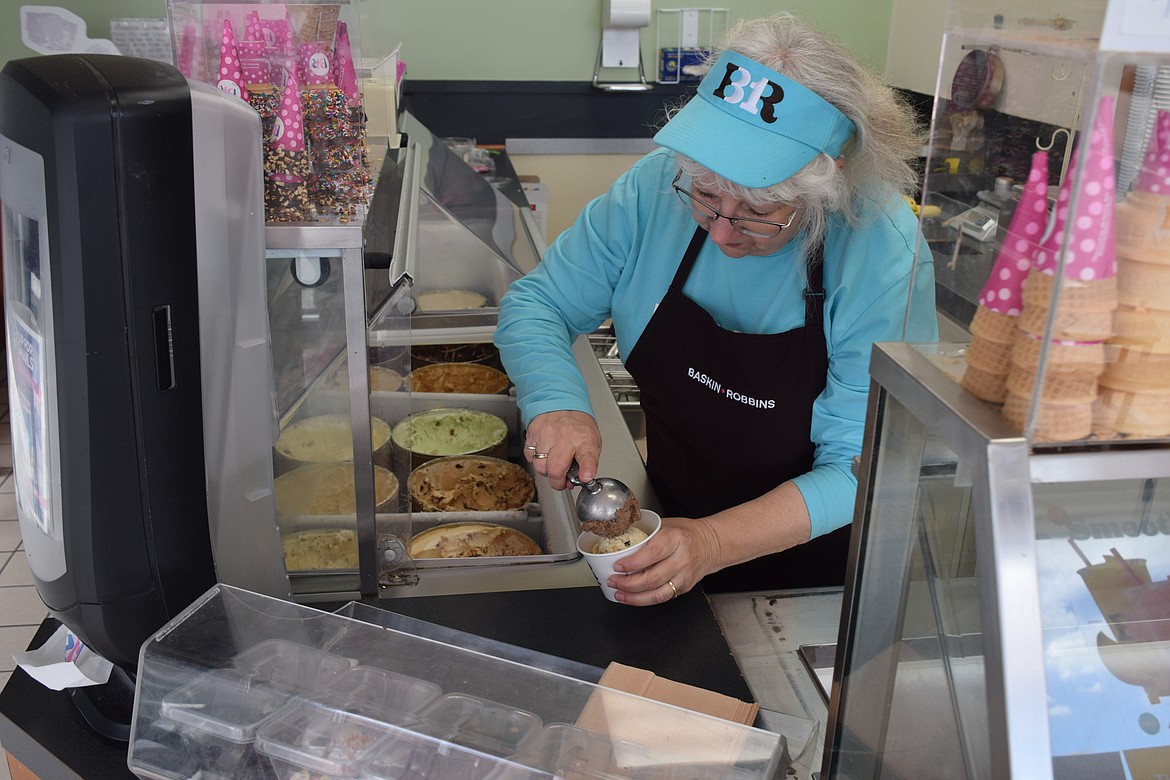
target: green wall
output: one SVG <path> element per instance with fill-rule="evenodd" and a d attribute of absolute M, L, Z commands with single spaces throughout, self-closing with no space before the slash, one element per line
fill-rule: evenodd
<path fill-rule="evenodd" d="M 356 0 L 346 14 L 358 9 L 362 55 L 382 56 L 400 42 L 410 78 L 428 80 L 588 81 L 592 76 L 600 39 L 601 0 Z M 834 36 L 879 73 L 884 72 L 893 0 L 791 0 L 783 4 L 772 0 L 732 0 L 718 7 L 728 8 L 730 20 L 763 16 L 786 8 Z M 109 18 L 136 17 L 165 18 L 166 0 L 37 0 L 28 4 L 60 5 L 86 19 L 89 38 L 109 38 Z M 18 0 L 0 0 L 0 61 L 34 55 L 20 40 Z M 640 32 L 648 79 L 654 77 L 657 8 L 694 7 L 652 0 L 651 24 Z M 676 42 L 677 15 L 670 16 L 671 22 L 663 31 L 662 42 L 672 44 Z M 634 72 L 609 71 L 603 77 L 626 81 Z"/>

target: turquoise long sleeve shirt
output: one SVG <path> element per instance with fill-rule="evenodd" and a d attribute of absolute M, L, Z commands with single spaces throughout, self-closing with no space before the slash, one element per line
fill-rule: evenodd
<path fill-rule="evenodd" d="M 587 204 L 573 226 L 556 238 L 535 270 L 513 283 L 501 302 L 495 341 L 515 389 L 525 425 L 542 413 L 564 409 L 592 413 L 587 391 L 570 349 L 574 339 L 612 318 L 621 357 L 629 356 L 670 284 L 696 225 L 690 210 L 680 202 L 670 187 L 678 168 L 673 151 L 658 149 L 638 161 L 604 194 Z M 897 192 L 887 191 L 882 200 L 868 199 L 859 228 L 831 216 L 824 240 L 825 333 L 829 362 L 826 386 L 814 404 L 810 436 L 815 445 L 813 469 L 794 480 L 809 510 L 813 538 L 851 522 L 857 489 L 851 461 L 860 451 L 866 412 L 871 344 L 884 341 L 937 342 L 933 263 L 913 212 Z M 783 332 L 804 325 L 804 260 L 799 241 L 792 241 L 775 254 L 731 259 L 708 240 L 683 290 L 725 329 L 758 334 Z"/>

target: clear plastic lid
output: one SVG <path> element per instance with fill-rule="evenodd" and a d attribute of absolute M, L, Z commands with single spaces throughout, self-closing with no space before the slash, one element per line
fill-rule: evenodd
<path fill-rule="evenodd" d="M 252 675 L 231 670 L 213 670 L 205 673 L 163 698 L 160 709 L 162 716 L 182 725 L 200 730 L 236 743 L 252 742 L 260 724 L 289 701 L 292 696 L 291 692 L 257 681 Z"/>
<path fill-rule="evenodd" d="M 261 726 L 256 735 L 256 750 L 272 759 L 300 768 L 337 777 L 356 777 L 365 762 L 393 731 L 394 727 L 377 719 L 328 705 L 324 700 L 295 700 Z"/>
<path fill-rule="evenodd" d="M 322 691 L 337 677 L 353 668 L 355 663 L 352 659 L 332 654 L 316 648 L 281 639 L 270 639 L 259 643 L 233 658 L 235 668 L 251 672 L 254 678 L 301 693 L 314 693 Z"/>
<path fill-rule="evenodd" d="M 350 711 L 377 711 L 388 722 L 398 725 L 414 720 L 418 713 L 442 694 L 441 688 L 430 682 L 373 667 L 359 666 L 337 677 L 328 685 L 328 693 L 345 697 L 349 703 Z"/>

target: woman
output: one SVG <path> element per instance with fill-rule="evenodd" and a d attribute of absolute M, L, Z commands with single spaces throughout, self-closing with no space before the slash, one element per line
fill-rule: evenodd
<path fill-rule="evenodd" d="M 916 219 L 902 196 L 917 184 L 912 163 L 923 141 L 909 109 L 846 52 L 786 14 L 735 25 L 696 93 L 654 137 L 660 146 L 625 173 L 555 241 L 536 270 L 514 283 L 502 302 L 496 339 L 527 425 L 525 454 L 558 490 L 574 458 L 585 481 L 595 476 L 602 443 L 569 344 L 611 316 L 622 360 L 638 386 L 647 421 L 647 472 L 661 501 L 664 528 L 643 548 L 619 561 L 612 584 L 622 604 L 647 605 L 668 600 L 702 582 L 706 591 L 755 590 L 842 583 L 857 482 L 850 469 L 864 433 L 870 349 L 876 341 L 936 341 L 931 254 L 918 237 Z"/>

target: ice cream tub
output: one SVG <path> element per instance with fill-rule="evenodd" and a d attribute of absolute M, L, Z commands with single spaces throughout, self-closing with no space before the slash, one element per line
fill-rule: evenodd
<path fill-rule="evenodd" d="M 507 374 L 493 367 L 477 363 L 435 363 L 414 369 L 407 377 L 406 382 L 411 392 L 434 393 L 449 393 L 494 394 L 506 392 L 510 384 Z"/>
<path fill-rule="evenodd" d="M 323 414 L 303 418 L 286 426 L 274 446 L 274 468 L 279 475 L 299 466 L 311 463 L 349 461 L 353 460 L 353 423 L 350 414 Z M 389 424 L 375 415 L 371 420 L 371 444 L 374 464 L 389 468 L 391 430 Z"/>
<path fill-rule="evenodd" d="M 500 359 L 498 350 L 491 341 L 486 342 L 419 344 L 412 345 L 410 349 L 411 362 L 415 368 L 438 363 L 469 363 L 489 365 L 496 368 L 500 368 Z"/>
<path fill-rule="evenodd" d="M 353 515 L 356 511 L 356 500 L 354 466 L 353 462 L 315 463 L 298 467 L 274 479 L 275 501 L 278 515 L 285 517 L 308 515 Z M 381 466 L 375 466 L 373 471 L 375 503 L 376 511 L 388 511 L 393 507 L 399 491 L 398 479 L 392 472 Z"/>
<path fill-rule="evenodd" d="M 501 417 L 487 412 L 466 408 L 438 408 L 410 415 L 394 426 L 391 436 L 394 446 L 410 453 L 412 466 L 416 468 L 423 463 L 438 457 L 460 455 L 484 455 L 503 458 L 507 453 L 508 425 Z"/>
<path fill-rule="evenodd" d="M 612 539 L 587 531 L 582 531 L 577 540 L 577 549 L 586 559 L 603 593 L 608 600 L 615 601 L 616 590 L 608 585 L 608 580 L 613 576 L 623 576 L 614 571 L 614 563 L 637 550 L 658 532 L 661 525 L 661 517 L 655 512 L 641 507 L 640 519 L 632 523 L 629 530 L 624 534 Z"/>
<path fill-rule="evenodd" d="M 449 456 L 431 460 L 414 469 L 409 478 L 409 484 L 412 506 L 415 510 L 428 512 L 447 511 L 494 511 L 522 509 L 533 500 L 535 493 L 534 480 L 525 468 L 505 460 L 486 456 Z"/>
<path fill-rule="evenodd" d="M 543 551 L 539 544 L 529 535 L 506 525 L 483 522 L 458 522 L 440 524 L 414 535 L 409 542 L 408 551 L 413 559 L 504 558 L 541 555 Z"/>

